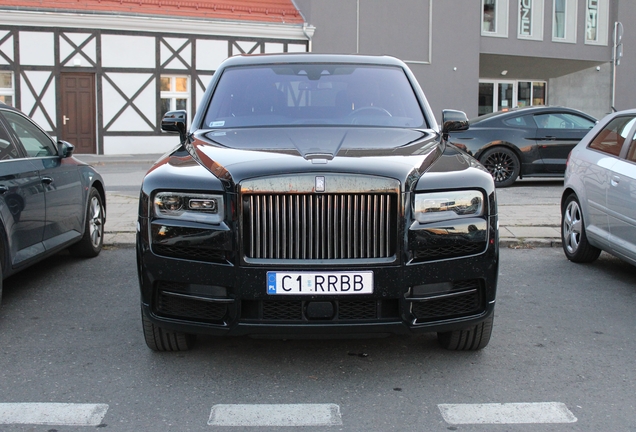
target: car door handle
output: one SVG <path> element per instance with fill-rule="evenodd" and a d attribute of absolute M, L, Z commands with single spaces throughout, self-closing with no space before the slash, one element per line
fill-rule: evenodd
<path fill-rule="evenodd" d="M 611 185 L 617 187 L 620 182 L 620 177 L 615 175 L 611 177 L 610 183 Z"/>
<path fill-rule="evenodd" d="M 53 183 L 53 178 L 49 177 L 42 177 L 41 179 L 42 183 L 46 184 L 47 185 L 51 185 L 49 184 Z"/>

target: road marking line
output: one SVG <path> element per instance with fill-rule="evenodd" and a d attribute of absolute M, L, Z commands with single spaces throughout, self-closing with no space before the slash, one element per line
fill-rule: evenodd
<path fill-rule="evenodd" d="M 343 425 L 338 404 L 219 404 L 212 407 L 208 425 L 217 426 L 332 426 Z"/>
<path fill-rule="evenodd" d="M 105 404 L 83 404 L 61 403 L 0 403 L 0 424 L 29 424 L 52 425 L 77 426 L 97 426 L 101 424 L 103 418 L 107 411 L 109 406 Z"/>
<path fill-rule="evenodd" d="M 483 404 L 442 404 L 438 406 L 445 421 L 450 424 L 514 424 L 537 423 L 573 423 L 578 420 L 563 403 L 551 402 L 544 403 L 525 403 Z"/>

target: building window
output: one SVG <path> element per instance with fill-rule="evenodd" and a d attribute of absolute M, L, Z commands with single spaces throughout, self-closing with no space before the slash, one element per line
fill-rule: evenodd
<path fill-rule="evenodd" d="M 13 106 L 14 104 L 13 99 L 14 101 L 13 73 L 9 72 L 4 72 L 3 70 L 0 74 L 0 101 L 5 103 L 5 104 Z"/>
<path fill-rule="evenodd" d="M 585 43 L 595 45 L 608 45 L 608 35 L 609 5 L 608 0 L 586 0 L 586 30 Z"/>
<path fill-rule="evenodd" d="M 496 0 L 483 0 L 482 30 L 485 32 L 496 32 Z"/>
<path fill-rule="evenodd" d="M 478 114 L 479 116 L 493 112 L 494 100 L 494 83 L 490 82 L 479 82 L 479 99 Z"/>
<path fill-rule="evenodd" d="M 517 99 L 516 106 L 521 107 L 537 105 L 545 105 L 545 92 L 546 82 L 541 82 L 519 81 L 517 88 Z"/>
<path fill-rule="evenodd" d="M 576 43 L 576 26 L 577 4 L 577 0 L 554 0 L 553 6 L 553 41 L 561 42 Z"/>
<path fill-rule="evenodd" d="M 543 40 L 543 0 L 519 0 L 519 20 L 518 36 L 520 39 Z"/>
<path fill-rule="evenodd" d="M 160 94 L 161 106 L 161 118 L 167 111 L 178 110 L 184 110 L 189 111 L 189 104 L 190 94 L 188 77 L 182 76 L 171 76 L 163 75 L 160 82 L 161 96 Z"/>
<path fill-rule="evenodd" d="M 532 36 L 532 0 L 520 0 L 519 11 L 519 35 L 528 37 Z"/>
<path fill-rule="evenodd" d="M 508 0 L 482 0 L 482 35 L 486 36 L 503 37 L 508 37 Z"/>
<path fill-rule="evenodd" d="M 480 81 L 479 86 L 479 100 L 478 115 L 482 115 L 502 110 L 508 110 L 517 107 L 521 107 L 539 105 L 546 105 L 546 82 L 542 81 L 510 81 L 496 80 L 494 81 Z"/>

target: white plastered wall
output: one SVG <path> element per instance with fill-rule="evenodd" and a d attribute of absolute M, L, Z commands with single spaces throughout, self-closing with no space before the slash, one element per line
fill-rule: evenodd
<path fill-rule="evenodd" d="M 128 136 L 108 136 L 104 137 L 104 155 L 110 155 L 141 154 L 162 154 L 178 146 L 179 144 L 179 136 L 175 134 L 163 134 L 158 136 L 126 137 Z"/>

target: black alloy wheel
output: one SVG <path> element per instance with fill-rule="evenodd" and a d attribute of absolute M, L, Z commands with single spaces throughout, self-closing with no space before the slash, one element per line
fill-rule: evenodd
<path fill-rule="evenodd" d="M 495 147 L 484 152 L 479 159 L 482 164 L 491 174 L 495 182 L 495 186 L 501 188 L 511 186 L 516 180 L 520 172 L 520 163 L 518 158 L 514 151 L 504 147 Z"/>

